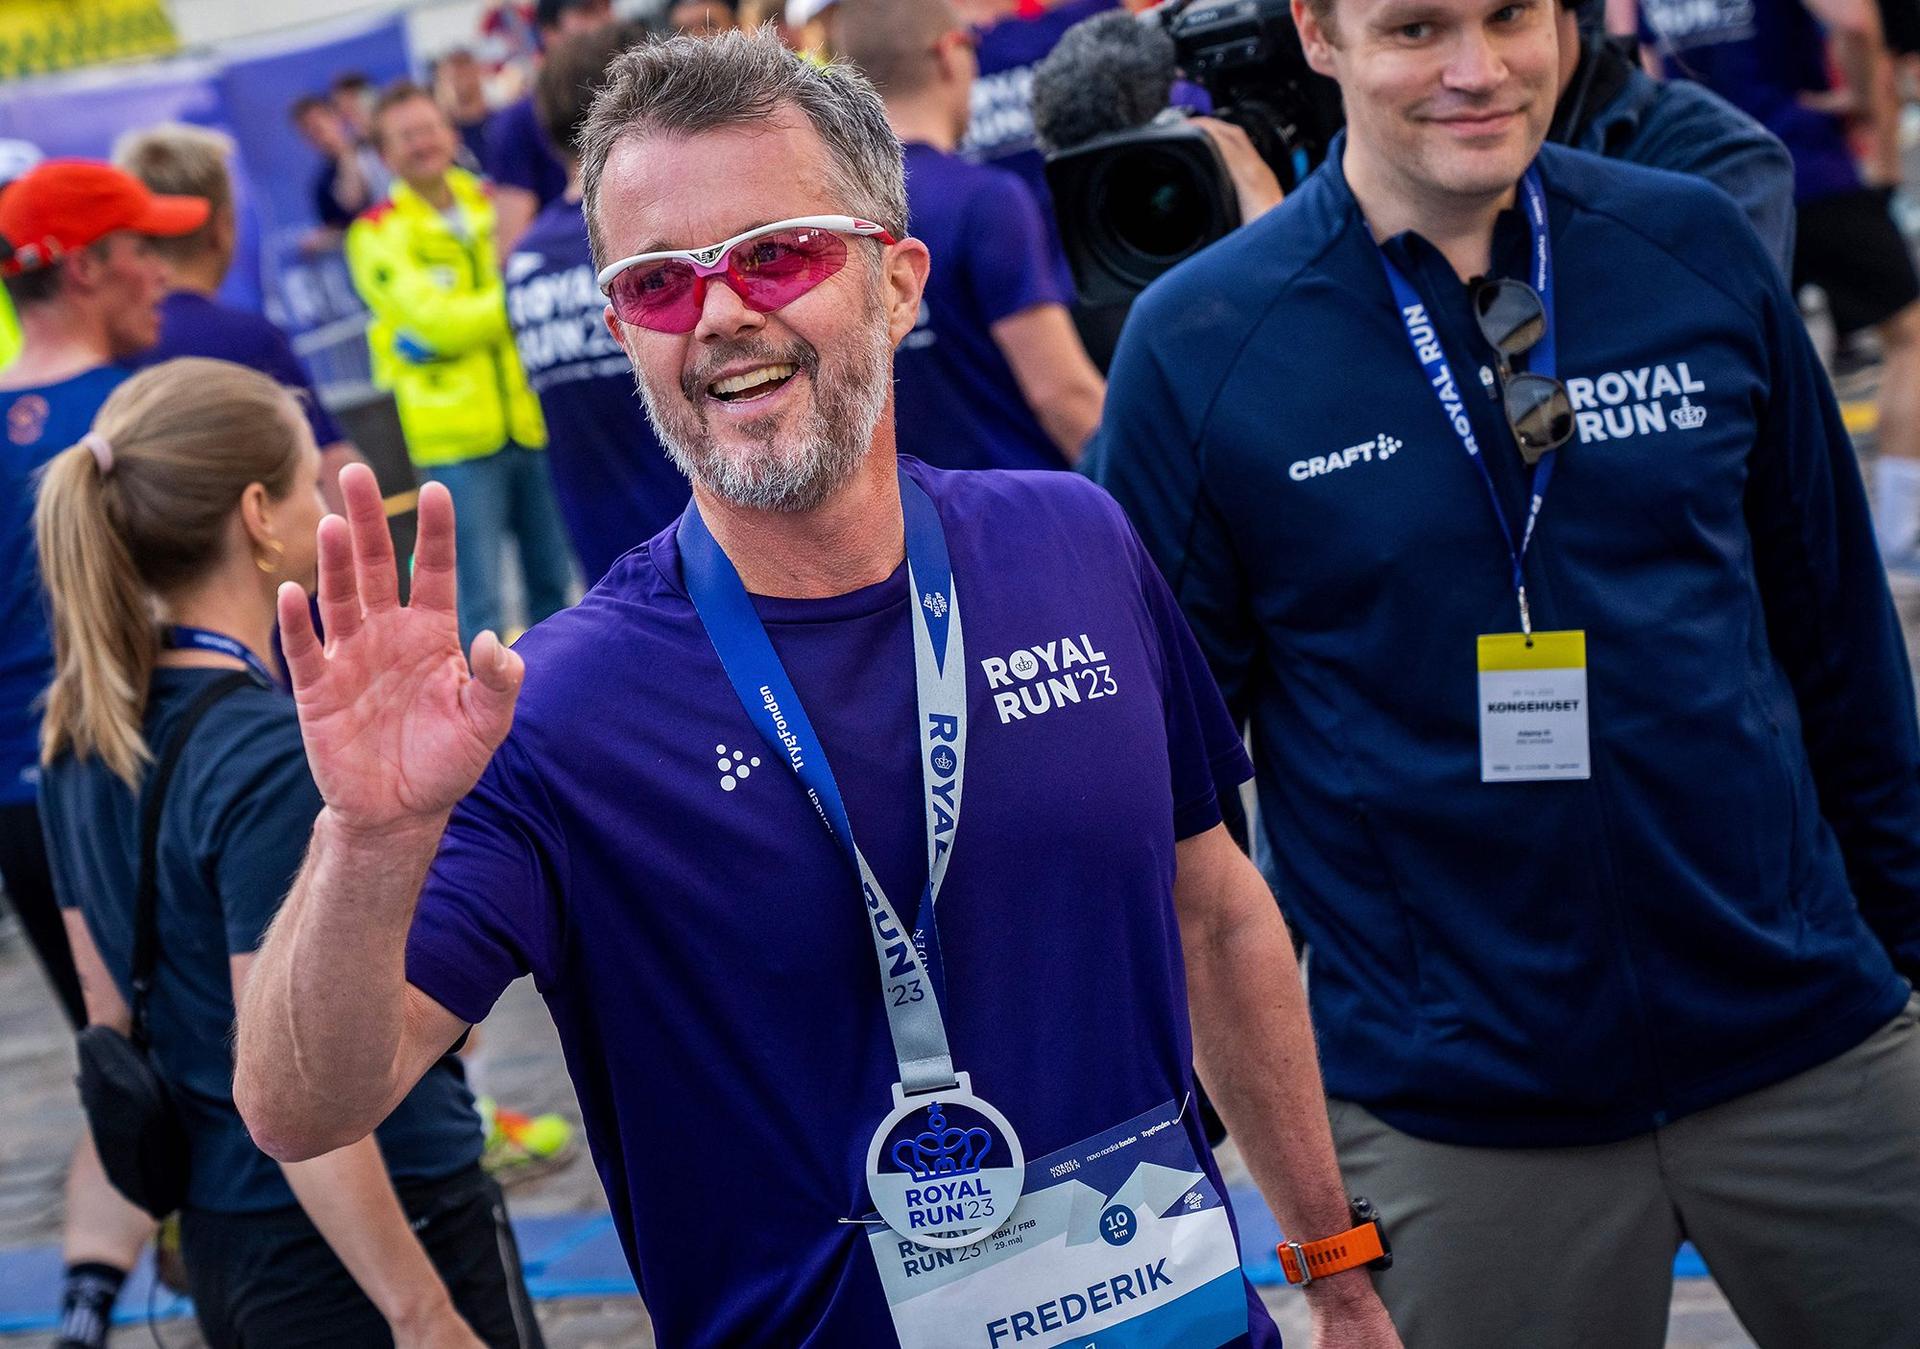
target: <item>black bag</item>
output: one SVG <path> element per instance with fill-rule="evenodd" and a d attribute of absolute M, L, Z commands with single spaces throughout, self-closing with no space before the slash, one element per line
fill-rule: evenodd
<path fill-rule="evenodd" d="M 208 686 L 184 712 L 142 792 L 141 846 L 130 979 L 132 989 L 131 1038 L 106 1025 L 89 1025 L 78 1035 L 78 1089 L 105 1173 L 116 1191 L 158 1220 L 180 1209 L 186 1197 L 189 1168 L 189 1143 L 168 1086 L 151 1061 L 147 1003 L 158 955 L 156 854 L 162 804 L 179 757 L 198 721 L 222 698 L 254 680 L 237 672 Z"/>

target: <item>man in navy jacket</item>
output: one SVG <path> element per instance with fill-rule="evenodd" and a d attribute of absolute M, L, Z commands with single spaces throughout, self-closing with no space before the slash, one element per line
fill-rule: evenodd
<path fill-rule="evenodd" d="M 1174 587 L 1236 714 L 1251 720 L 1270 880 L 1311 947 L 1309 986 L 1345 1179 L 1383 1211 L 1397 1255 L 1377 1284 L 1409 1345 L 1661 1345 L 1676 1246 L 1691 1238 L 1761 1345 L 1910 1345 L 1920 1303 L 1920 1001 L 1920 734 L 1902 638 L 1878 563 L 1858 471 L 1831 392 L 1778 270 L 1730 198 L 1700 181 L 1541 146 L 1555 103 L 1554 11 L 1546 0 L 1295 0 L 1308 58 L 1343 84 L 1349 128 L 1323 168 L 1280 207 L 1166 276 L 1139 301 L 1119 348 L 1092 471 L 1121 498 Z"/>

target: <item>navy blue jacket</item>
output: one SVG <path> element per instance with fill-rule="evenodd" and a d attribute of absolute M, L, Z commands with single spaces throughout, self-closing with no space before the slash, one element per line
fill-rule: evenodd
<path fill-rule="evenodd" d="M 1590 782 L 1480 783 L 1475 635 L 1516 629 L 1516 595 L 1485 488 L 1421 374 L 1366 227 L 1335 156 L 1281 207 L 1162 278 L 1134 308 L 1117 356 L 1091 471 L 1121 499 L 1174 587 L 1234 710 L 1252 721 L 1261 812 L 1276 893 L 1312 946 L 1308 979 L 1328 1090 L 1428 1139 L 1491 1145 L 1575 1144 L 1620 1139 L 1827 1061 L 1895 1015 L 1920 964 L 1920 735 L 1903 640 L 1876 555 L 1859 473 L 1834 398 L 1778 271 L 1729 197 L 1699 181 L 1549 146 L 1540 154 L 1556 267 L 1559 368 L 1581 410 L 1579 438 L 1564 448 L 1526 568 L 1535 626 L 1588 633 L 1593 772 Z M 1509 519 L 1522 519 L 1527 475 L 1480 371 L 1493 357 L 1472 322 L 1466 289 L 1431 245 L 1410 234 L 1387 242 L 1433 314 Z M 1526 277 L 1526 224 L 1510 210 L 1496 228 L 1495 270 Z"/>
<path fill-rule="evenodd" d="M 1797 218 L 1794 199 L 1794 164 L 1785 146 L 1757 121 L 1709 89 L 1690 80 L 1659 81 L 1634 66 L 1626 70 L 1626 83 L 1587 123 L 1576 147 L 1623 161 L 1697 175 L 1726 191 L 1740 206 L 1785 277 L 1791 276 Z"/>

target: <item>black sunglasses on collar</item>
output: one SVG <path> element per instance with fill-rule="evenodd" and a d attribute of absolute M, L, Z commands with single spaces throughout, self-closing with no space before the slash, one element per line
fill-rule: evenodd
<path fill-rule="evenodd" d="M 1536 345 L 1545 333 L 1547 320 L 1543 303 L 1538 293 L 1527 283 L 1509 278 L 1489 278 L 1477 283 L 1472 292 L 1474 311 L 1483 336 L 1499 355 L 1497 367 L 1504 411 L 1524 461 L 1530 465 L 1571 439 L 1576 424 L 1567 387 L 1557 378 L 1530 372 L 1515 372 L 1510 362 Z"/>

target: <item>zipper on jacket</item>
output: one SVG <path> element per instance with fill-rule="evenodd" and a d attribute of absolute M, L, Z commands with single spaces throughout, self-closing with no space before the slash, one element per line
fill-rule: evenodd
<path fill-rule="evenodd" d="M 1616 836 L 1615 811 L 1610 780 L 1602 774 L 1600 755 L 1595 753 L 1589 786 L 1596 806 L 1600 824 L 1597 857 L 1606 872 L 1604 889 L 1614 928 L 1614 941 L 1648 1073 L 1651 1100 L 1646 1121 L 1649 1130 L 1663 1127 L 1670 1122 L 1670 1095 L 1660 1063 L 1640 972 L 1631 940 L 1628 907 L 1622 888 Z M 1533 577 L 1544 608 L 1553 606 L 1555 602 L 1544 559 Z"/>

